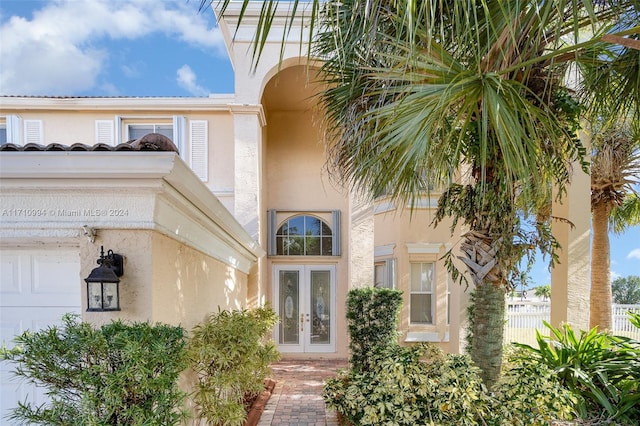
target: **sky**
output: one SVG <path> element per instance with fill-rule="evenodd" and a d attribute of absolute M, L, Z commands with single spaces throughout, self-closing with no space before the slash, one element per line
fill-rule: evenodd
<path fill-rule="evenodd" d="M 234 93 L 233 70 L 229 61 L 223 39 L 210 8 L 199 12 L 200 0 L 0 0 L 0 95 L 94 96 L 201 96 Z M 611 262 L 612 278 L 640 275 L 640 227 L 633 227 L 621 236 L 611 235 Z M 538 261 L 530 273 L 532 287 L 550 283 L 550 274 L 544 263 Z"/>
<path fill-rule="evenodd" d="M 99 96 L 206 96 L 211 93 L 233 93 L 233 72 L 222 36 L 216 25 L 211 7 L 199 12 L 200 0 L 0 0 L 0 94 L 7 95 Z"/>

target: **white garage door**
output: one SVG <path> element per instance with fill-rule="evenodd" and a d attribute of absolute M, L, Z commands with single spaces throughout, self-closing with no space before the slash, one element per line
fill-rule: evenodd
<path fill-rule="evenodd" d="M 81 301 L 81 286 L 79 254 L 77 249 L 52 247 L 38 250 L 8 249 L 0 249 L 0 344 L 6 344 L 8 348 L 13 346 L 13 337 L 27 329 L 36 330 L 55 324 L 59 324 L 63 314 L 70 312 L 80 313 Z M 12 366 L 5 362 L 0 362 L 0 424 L 10 424 L 4 417 L 11 408 L 16 406 L 18 401 L 23 401 L 28 397 L 29 401 L 39 403 L 43 401 L 42 392 L 30 385 L 21 383 L 15 380 L 11 372 Z"/>

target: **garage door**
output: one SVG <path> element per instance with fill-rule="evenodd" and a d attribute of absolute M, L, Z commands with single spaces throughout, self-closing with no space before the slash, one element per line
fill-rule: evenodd
<path fill-rule="evenodd" d="M 39 250 L 0 249 L 0 341 L 9 347 L 13 346 L 13 337 L 27 329 L 36 330 L 55 324 L 59 324 L 63 314 L 70 312 L 80 313 L 81 300 L 81 287 L 79 253 L 77 249 L 53 247 Z M 17 382 L 11 373 L 12 366 L 5 362 L 0 362 L 0 424 L 10 424 L 4 418 L 8 411 L 17 405 L 17 401 L 23 401 L 27 398 L 32 402 L 43 403 L 43 392 L 30 385 Z"/>

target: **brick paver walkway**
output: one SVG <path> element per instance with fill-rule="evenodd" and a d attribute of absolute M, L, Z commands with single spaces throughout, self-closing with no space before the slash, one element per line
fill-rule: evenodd
<path fill-rule="evenodd" d="M 325 378 L 335 376 L 337 370 L 347 366 L 346 360 L 298 360 L 286 359 L 272 365 L 272 376 L 276 381 L 276 385 L 257 426 L 337 426 L 338 424 L 335 412 L 326 409 L 322 396 L 322 390 Z"/>

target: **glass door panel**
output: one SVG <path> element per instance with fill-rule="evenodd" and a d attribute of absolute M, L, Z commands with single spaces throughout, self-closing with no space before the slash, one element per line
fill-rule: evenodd
<path fill-rule="evenodd" d="M 331 341 L 331 322 L 332 316 L 330 300 L 332 300 L 332 294 L 330 283 L 330 270 L 320 271 L 312 270 L 310 273 L 310 303 L 312 313 L 310 343 L 311 345 L 318 344 L 329 344 Z"/>
<path fill-rule="evenodd" d="M 281 270 L 279 273 L 279 317 L 280 321 L 279 326 L 279 344 L 292 344 L 296 345 L 300 344 L 299 324 L 300 298 L 300 272 L 296 270 Z"/>

